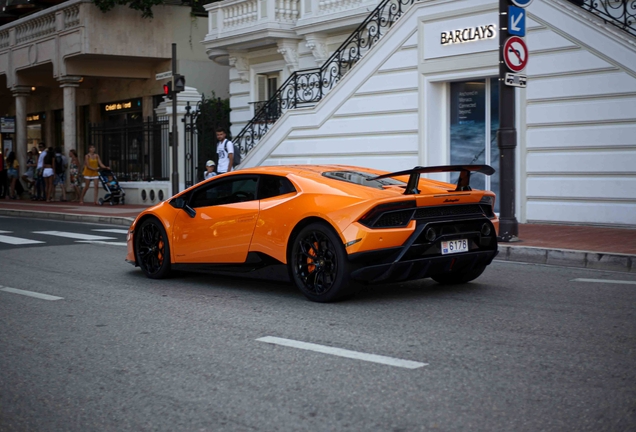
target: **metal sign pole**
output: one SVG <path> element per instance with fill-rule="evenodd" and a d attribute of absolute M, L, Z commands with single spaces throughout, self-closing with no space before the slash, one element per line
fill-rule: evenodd
<path fill-rule="evenodd" d="M 177 115 L 177 93 L 174 93 L 172 99 L 172 179 L 172 193 L 173 195 L 179 192 L 178 154 L 178 138 Z M 177 73 L 177 50 L 176 43 L 172 43 L 172 89 L 174 90 L 175 86 L 174 77 Z"/>
<path fill-rule="evenodd" d="M 499 27 L 500 31 L 499 40 L 500 47 L 499 54 L 499 126 L 497 141 L 500 153 L 499 169 L 500 181 L 500 191 L 499 195 L 500 213 L 499 240 L 505 242 L 516 241 L 518 237 L 518 223 L 515 216 L 515 157 L 517 142 L 517 134 L 515 126 L 515 87 L 505 84 L 507 69 L 504 59 L 504 46 L 508 37 L 508 0 L 499 0 Z"/>

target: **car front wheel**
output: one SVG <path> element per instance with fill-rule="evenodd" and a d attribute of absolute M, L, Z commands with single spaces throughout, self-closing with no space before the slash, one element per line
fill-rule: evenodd
<path fill-rule="evenodd" d="M 329 302 L 344 298 L 355 293 L 357 286 L 350 278 L 352 268 L 347 258 L 345 249 L 338 235 L 328 225 L 321 223 L 312 223 L 301 230 L 293 240 L 289 267 L 291 279 L 306 297 L 313 301 L 320 302 Z"/>
<path fill-rule="evenodd" d="M 160 279 L 168 276 L 170 269 L 170 247 L 164 227 L 157 219 L 152 218 L 143 221 L 135 235 L 135 253 L 137 262 L 147 277 L 154 279 Z"/>

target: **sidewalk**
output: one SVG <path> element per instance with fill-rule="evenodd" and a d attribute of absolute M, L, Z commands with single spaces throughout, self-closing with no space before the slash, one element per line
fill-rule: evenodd
<path fill-rule="evenodd" d="M 636 229 L 609 228 L 584 226 L 535 224 L 519 224 L 519 242 L 507 243 L 500 243 L 498 260 L 554 265 L 636 273 Z M 81 206 L 77 203 L 61 202 L 48 203 L 5 199 L 0 201 L 0 216 L 24 217 L 111 224 L 129 226 L 136 216 L 148 206 L 120 205 L 97 206 L 87 203 Z"/>

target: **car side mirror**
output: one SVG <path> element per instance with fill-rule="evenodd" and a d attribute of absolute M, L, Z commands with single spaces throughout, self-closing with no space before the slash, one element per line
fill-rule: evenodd
<path fill-rule="evenodd" d="M 174 201 L 170 203 L 176 208 L 184 210 L 192 219 L 196 216 L 196 210 L 189 206 L 183 198 L 179 197 L 174 200 Z"/>

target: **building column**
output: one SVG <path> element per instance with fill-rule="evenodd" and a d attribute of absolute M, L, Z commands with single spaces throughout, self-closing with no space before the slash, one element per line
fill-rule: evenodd
<path fill-rule="evenodd" d="M 16 124 L 14 149 L 20 166 L 20 171 L 22 175 L 25 171 L 27 156 L 27 123 L 26 119 L 27 115 L 27 96 L 29 96 L 31 92 L 31 88 L 27 86 L 16 86 L 12 88 L 13 97 L 15 97 L 16 119 Z"/>
<path fill-rule="evenodd" d="M 81 77 L 70 76 L 66 76 L 59 79 L 60 86 L 63 90 L 64 127 L 64 148 L 67 149 L 77 148 L 77 121 L 76 98 L 76 90 L 82 79 Z"/>

